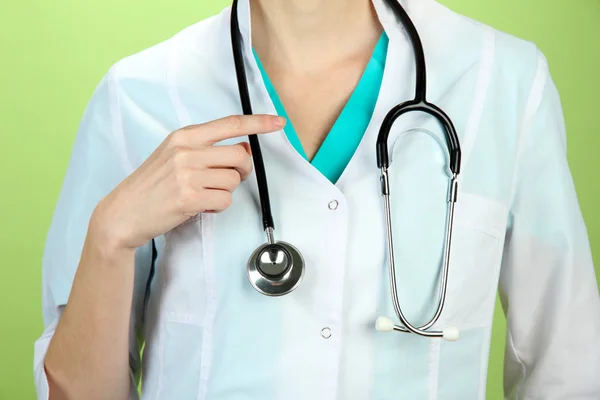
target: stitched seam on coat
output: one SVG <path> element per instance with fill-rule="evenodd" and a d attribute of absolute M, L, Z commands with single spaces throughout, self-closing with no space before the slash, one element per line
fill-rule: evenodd
<path fill-rule="evenodd" d="M 519 129 L 520 132 L 517 141 L 515 158 L 515 162 L 513 168 L 513 172 L 511 190 L 509 200 L 511 204 L 515 194 L 515 189 L 516 177 L 518 169 L 519 160 L 521 156 L 522 149 L 525 138 L 530 131 L 531 124 L 541 104 L 543 93 L 546 85 L 547 75 L 547 65 L 544 59 L 538 53 L 536 73 L 531 87 L 527 103 L 525 107 L 522 123 Z"/>
<path fill-rule="evenodd" d="M 199 381 L 198 386 L 198 400 L 205 399 L 210 371 L 212 356 L 212 344 L 213 322 L 216 309 L 216 298 L 214 276 L 212 268 L 213 264 L 213 239 L 209 229 L 212 215 L 200 214 L 193 218 L 193 223 L 199 224 L 199 234 L 201 235 L 202 251 L 202 261 L 204 265 L 206 286 L 205 287 L 206 304 L 205 319 L 202 343 L 202 350 Z M 175 53 L 176 46 L 172 45 L 169 52 L 170 56 L 170 62 L 167 71 L 167 83 L 169 96 L 176 113 L 179 123 L 181 127 L 188 126 L 191 122 L 191 118 L 181 99 L 177 90 L 171 79 L 172 75 L 171 72 L 176 69 L 178 59 Z"/>
<path fill-rule="evenodd" d="M 546 85 L 547 73 L 547 64 L 540 54 L 538 49 L 537 63 L 535 75 L 529 94 L 525 108 L 516 147 L 515 160 L 512 177 L 511 191 L 509 199 L 509 204 L 513 204 L 516 188 L 516 178 L 524 142 L 527 135 L 532 129 L 529 129 L 536 114 L 541 104 L 543 93 Z M 515 390 L 515 398 L 520 398 L 521 394 L 524 389 L 524 385 L 526 378 L 526 367 L 518 353 L 512 337 L 512 333 L 508 329 L 507 338 L 510 344 L 510 348 L 521 368 L 522 374 L 521 379 Z"/>
<path fill-rule="evenodd" d="M 188 126 L 191 119 L 188 111 L 183 105 L 183 103 L 175 86 L 172 82 L 172 71 L 175 70 L 178 65 L 178 58 L 175 51 L 177 46 L 173 41 L 184 40 L 181 38 L 173 38 L 168 50 L 169 60 L 166 75 L 166 80 L 169 97 L 174 108 L 181 127 Z"/>
<path fill-rule="evenodd" d="M 110 113 L 111 117 L 113 138 L 115 141 L 117 151 L 122 162 L 126 169 L 126 174 L 128 175 L 133 172 L 134 168 L 128 153 L 126 143 L 124 136 L 124 132 L 122 123 L 120 97 L 119 97 L 116 83 L 117 79 L 117 63 L 109 71 L 107 80 L 110 103 Z"/>
<path fill-rule="evenodd" d="M 429 372 L 428 374 L 429 400 L 437 400 L 438 396 L 439 373 L 440 361 L 440 357 L 441 339 L 434 339 L 430 341 L 429 364 L 428 368 Z"/>
<path fill-rule="evenodd" d="M 159 327 L 156 331 L 157 338 L 158 364 L 155 369 L 158 371 L 158 378 L 157 387 L 154 396 L 155 400 L 159 399 L 162 388 L 162 384 L 164 372 L 164 337 L 163 328 L 160 322 L 162 319 L 162 304 L 159 300 L 156 305 L 156 317 L 159 322 L 158 327 Z M 162 276 L 159 282 L 161 285 L 161 292 L 164 293 L 169 278 L 166 264 L 167 256 L 170 251 L 169 231 L 164 236 L 165 239 L 163 249 L 162 247 L 163 256 L 160 263 L 154 268 L 160 268 Z M 144 390 L 142 384 L 142 398 L 144 395 Z M 145 372 L 142 369 L 142 380 Z"/>
<path fill-rule="evenodd" d="M 168 311 L 165 315 L 167 322 L 185 324 L 192 325 L 200 327 L 204 327 L 204 319 L 201 315 L 199 316 L 193 313 Z"/>
<path fill-rule="evenodd" d="M 214 320 L 216 312 L 216 305 L 217 301 L 216 286 L 214 271 L 214 240 L 213 229 L 214 215 L 206 214 L 202 214 L 201 222 L 201 228 L 204 268 L 205 270 L 206 310 L 205 314 L 206 320 L 203 337 L 201 363 L 198 394 L 198 400 L 206 399 L 207 392 L 213 353 L 213 340 Z"/>
<path fill-rule="evenodd" d="M 158 372 L 159 370 L 157 387 L 155 395 L 155 400 L 159 400 L 159 397 L 162 390 L 162 380 L 163 382 L 162 376 L 164 375 L 163 371 L 164 367 L 164 344 L 165 336 L 161 326 L 161 328 L 157 330 L 159 346 L 158 347 L 159 354 L 158 355 Z"/>
<path fill-rule="evenodd" d="M 521 393 L 523 390 L 524 384 L 526 377 L 526 369 L 524 364 L 519 356 L 517 351 L 512 337 L 512 334 L 508 329 L 507 334 L 507 341 L 510 346 L 510 348 L 517 361 L 520 365 L 522 370 L 522 376 L 520 382 L 515 389 L 514 396 L 515 400 L 521 398 Z"/>
<path fill-rule="evenodd" d="M 175 53 L 177 40 L 183 40 L 177 35 L 170 39 L 168 43 L 167 55 L 169 60 L 166 67 L 165 80 L 170 101 L 175 111 L 180 127 L 186 126 L 189 122 L 190 119 L 189 114 L 181 101 L 177 91 L 172 83 L 172 76 L 171 71 L 175 69 L 178 65 L 178 59 Z M 163 290 L 165 289 L 168 281 L 168 273 L 167 268 L 164 262 L 160 263 L 163 268 Z M 168 237 L 169 235 L 168 231 L 165 235 L 165 247 L 163 251 L 166 253 L 167 247 L 169 243 Z M 199 216 L 194 216 L 182 224 L 187 224 L 193 219 L 197 219 Z M 166 259 L 164 256 L 162 260 Z"/>
<path fill-rule="evenodd" d="M 462 146 L 462 162 L 463 166 L 467 166 L 469 157 L 476 140 L 479 127 L 485 104 L 485 100 L 488 94 L 493 72 L 495 53 L 495 31 L 489 27 L 485 27 L 482 48 L 482 57 L 477 80 L 475 96 L 474 96 L 472 108 L 465 131 L 464 142 Z M 459 175 L 459 181 L 462 180 L 463 175 Z"/>

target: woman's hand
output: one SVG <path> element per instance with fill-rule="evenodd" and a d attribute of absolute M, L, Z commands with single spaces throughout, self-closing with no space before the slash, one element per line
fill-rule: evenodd
<path fill-rule="evenodd" d="M 230 138 L 276 131 L 284 127 L 285 121 L 282 117 L 263 115 L 239 116 L 235 115 L 204 124 L 185 127 L 170 134 L 142 165 L 127 178 L 112 192 L 99 203 L 90 222 L 90 228 L 94 233 L 94 237 L 102 241 L 112 249 L 134 249 L 143 245 L 153 238 L 170 230 L 196 214 L 209 211 L 218 212 L 224 210 L 231 204 L 233 191 L 252 172 L 252 161 L 248 143 L 214 146 L 218 142 Z"/>

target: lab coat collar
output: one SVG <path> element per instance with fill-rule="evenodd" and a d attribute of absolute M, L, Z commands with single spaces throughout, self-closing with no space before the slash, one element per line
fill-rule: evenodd
<path fill-rule="evenodd" d="M 379 19 L 387 35 L 392 39 L 403 34 L 404 30 L 401 24 L 397 19 L 393 12 L 384 0 L 372 0 Z M 251 55 L 252 46 L 251 31 L 250 0 L 238 0 L 238 15 L 239 23 L 243 44 L 244 51 Z M 419 22 L 427 6 L 435 2 L 435 0 L 399 0 L 413 21 L 419 31 L 423 30 Z"/>

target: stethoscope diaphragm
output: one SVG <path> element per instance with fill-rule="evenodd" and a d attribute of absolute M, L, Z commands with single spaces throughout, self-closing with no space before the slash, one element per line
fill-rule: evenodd
<path fill-rule="evenodd" d="M 292 245 L 288 243 L 279 241 L 274 243 L 265 243 L 257 248 L 252 254 L 248 260 L 247 271 L 248 278 L 252 286 L 259 292 L 265 295 L 272 296 L 281 296 L 292 292 L 299 284 L 303 277 L 305 268 L 304 260 L 300 252 Z"/>

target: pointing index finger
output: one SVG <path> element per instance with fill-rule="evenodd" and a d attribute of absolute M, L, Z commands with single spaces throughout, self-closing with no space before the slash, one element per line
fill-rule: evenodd
<path fill-rule="evenodd" d="M 212 145 L 223 140 L 243 136 L 254 134 L 258 134 L 274 132 L 279 130 L 285 126 L 285 118 L 271 115 L 259 114 L 261 115 L 235 115 L 219 119 L 201 125 L 202 129 L 202 135 L 203 141 L 209 145 Z"/>

